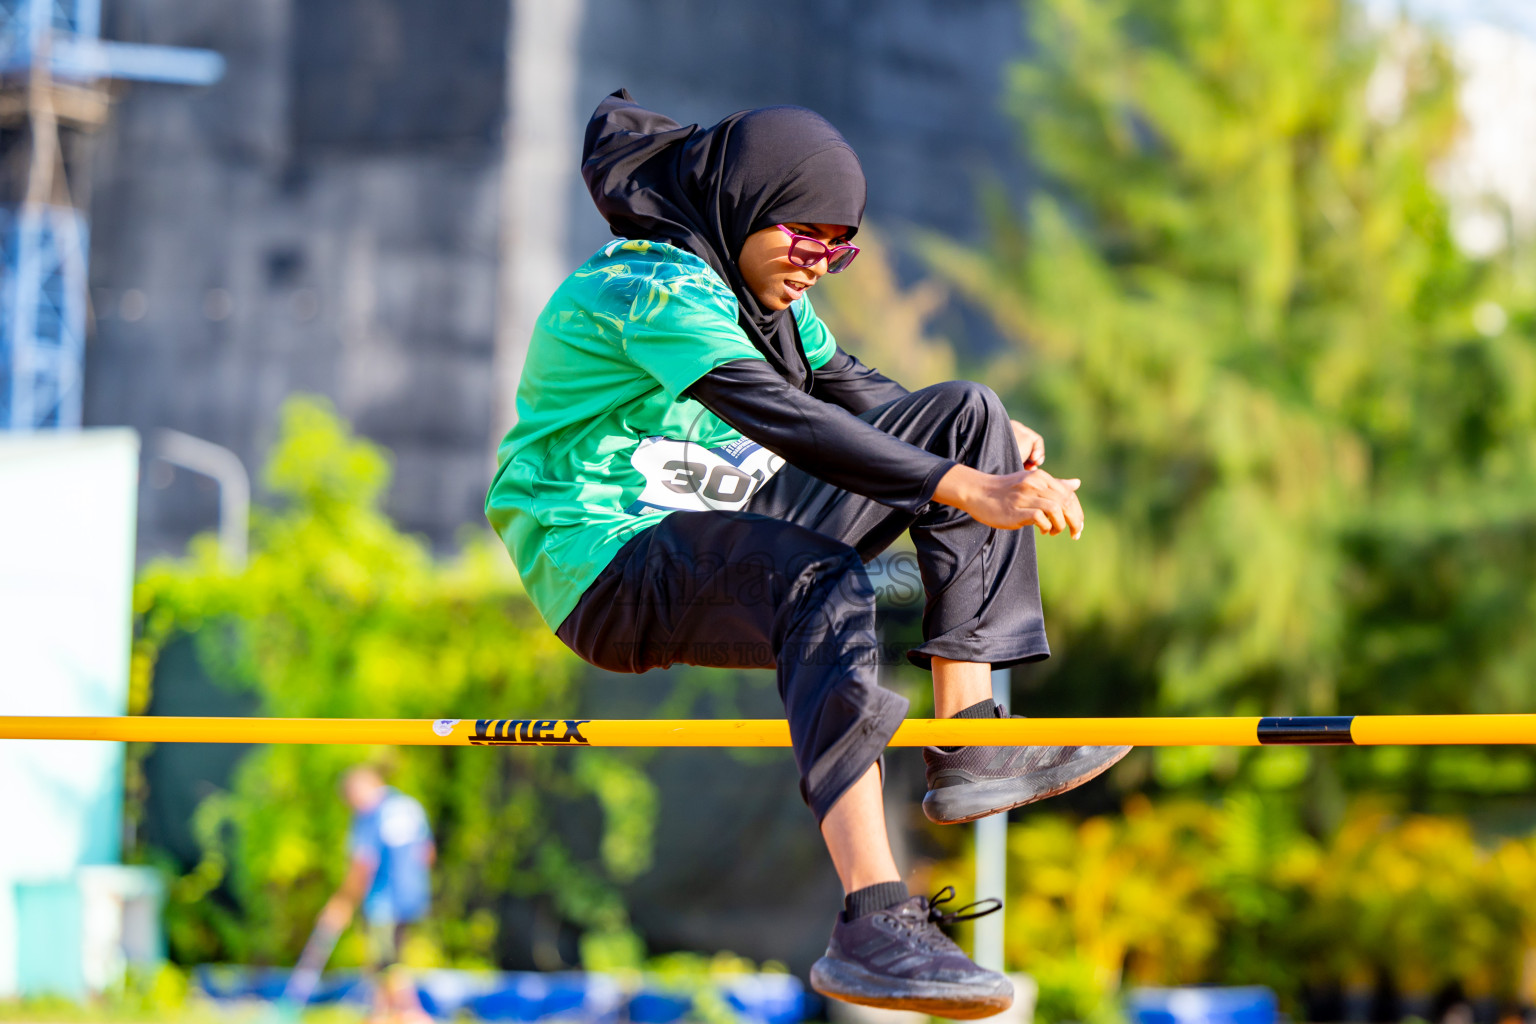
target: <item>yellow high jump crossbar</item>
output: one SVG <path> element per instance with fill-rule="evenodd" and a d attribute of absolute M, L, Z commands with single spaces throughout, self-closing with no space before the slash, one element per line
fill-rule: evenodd
<path fill-rule="evenodd" d="M 179 742 L 473 746 L 634 747 L 789 747 L 789 729 L 784 720 L 660 720 L 500 719 L 457 720 L 226 718 L 146 716 L 97 717 L 0 716 L 0 740 L 14 739 Z M 914 719 L 902 723 L 889 745 L 898 747 L 980 745 L 1097 745 L 1180 746 L 1536 744 L 1536 714 L 1466 715 L 1329 716 L 1325 717 L 1035 718 L 1000 720 Z"/>

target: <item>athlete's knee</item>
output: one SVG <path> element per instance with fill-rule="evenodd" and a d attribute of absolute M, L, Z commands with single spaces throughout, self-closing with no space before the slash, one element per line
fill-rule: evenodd
<path fill-rule="evenodd" d="M 856 551 L 846 544 L 829 539 L 814 552 L 805 552 L 788 581 L 788 597 L 775 624 L 774 645 L 781 658 L 798 663 L 812 663 L 824 666 L 855 663 L 868 656 L 865 651 L 875 634 L 876 592 L 868 574 Z"/>
<path fill-rule="evenodd" d="M 791 572 L 791 604 L 816 607 L 830 602 L 838 606 L 874 609 L 875 591 L 865 566 L 856 549 L 845 543 L 827 538 L 817 549 L 805 551 L 794 560 Z"/>
<path fill-rule="evenodd" d="M 1000 399 L 990 387 L 981 383 L 965 380 L 956 380 L 933 385 L 918 392 L 945 413 L 973 422 L 978 425 L 987 425 L 999 420 L 1006 424 L 1007 416 Z"/>
<path fill-rule="evenodd" d="M 991 388 L 978 382 L 961 380 L 933 385 L 919 393 L 928 397 L 946 421 L 946 428 L 937 432 L 929 448 L 972 465 L 988 451 L 999 451 L 1008 449 L 1012 436 L 1010 419 L 999 397 Z"/>

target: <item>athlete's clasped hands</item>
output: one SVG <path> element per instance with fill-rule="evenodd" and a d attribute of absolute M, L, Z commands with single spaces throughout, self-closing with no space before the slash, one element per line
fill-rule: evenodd
<path fill-rule="evenodd" d="M 1068 531 L 1074 540 L 1081 536 L 1084 520 L 1083 510 L 1075 492 L 1081 485 L 1080 479 L 1057 479 L 1040 468 L 1005 476 L 986 476 L 989 486 L 970 504 L 962 507 L 976 519 L 996 528 L 1011 529 L 1035 526 L 1043 533 L 1053 535 Z"/>
<path fill-rule="evenodd" d="M 1056 535 L 1065 532 L 1075 539 L 1080 538 L 1084 523 L 1084 513 L 1076 493 L 1081 484 L 1079 479 L 1058 479 L 1039 468 L 1044 458 L 1044 442 L 1040 435 L 1017 421 L 1011 421 L 1025 469 L 1013 474 L 993 475 L 957 463 L 941 479 L 933 499 L 968 513 L 975 519 L 997 529 L 1038 528 L 1042 534 Z"/>

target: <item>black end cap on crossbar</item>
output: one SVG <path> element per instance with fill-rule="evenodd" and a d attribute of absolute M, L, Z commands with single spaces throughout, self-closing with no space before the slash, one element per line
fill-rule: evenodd
<path fill-rule="evenodd" d="M 1309 717 L 1267 717 L 1260 720 L 1257 729 L 1259 743 L 1267 745 L 1352 745 L 1354 741 L 1351 732 L 1352 716 L 1313 716 Z"/>

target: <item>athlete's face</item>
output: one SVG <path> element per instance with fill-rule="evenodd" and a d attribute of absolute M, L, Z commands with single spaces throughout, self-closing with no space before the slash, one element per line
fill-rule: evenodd
<path fill-rule="evenodd" d="M 828 271 L 825 258 L 808 267 L 797 266 L 788 259 L 792 238 L 777 226 L 771 226 L 748 236 L 736 262 L 745 282 L 765 311 L 775 311 L 785 309 L 806 290 L 814 285 Z M 797 234 L 810 236 L 830 246 L 846 242 L 849 229 L 839 225 L 786 222 L 784 226 Z"/>

